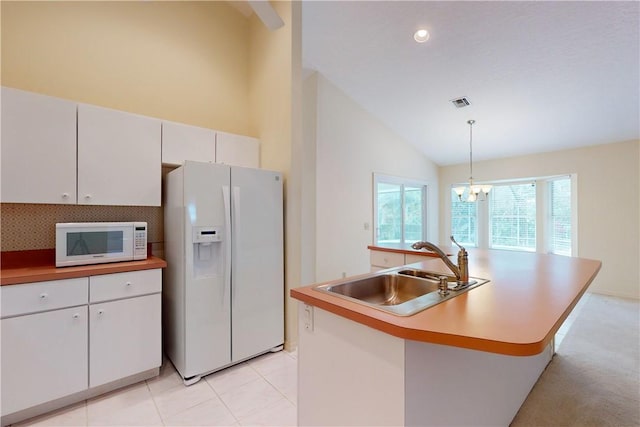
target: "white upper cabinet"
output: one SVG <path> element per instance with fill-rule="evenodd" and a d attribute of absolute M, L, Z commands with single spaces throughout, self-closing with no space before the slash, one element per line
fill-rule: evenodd
<path fill-rule="evenodd" d="M 156 119 L 104 108 L 83 104 L 78 104 L 78 204 L 160 206 L 161 200 L 161 121 Z"/>
<path fill-rule="evenodd" d="M 216 135 L 214 130 L 186 125 L 178 123 L 163 121 L 162 126 L 162 163 L 170 165 L 181 165 L 187 160 L 206 162 L 215 162 L 215 141 Z"/>
<path fill-rule="evenodd" d="M 70 101 L 19 90 L 3 87 L 1 95 L 2 144 L 1 149 L 1 201 L 12 203 L 35 203 L 76 204 L 76 103 Z"/>
<path fill-rule="evenodd" d="M 233 166 L 239 166 L 253 168 L 259 168 L 259 140 L 255 138 L 221 132 L 216 132 L 216 163 L 220 163 Z"/>

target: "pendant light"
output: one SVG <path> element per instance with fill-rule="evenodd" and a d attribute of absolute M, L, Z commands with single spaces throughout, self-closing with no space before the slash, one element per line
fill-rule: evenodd
<path fill-rule="evenodd" d="M 469 141 L 470 149 L 470 153 L 469 157 L 470 169 L 469 184 L 468 188 L 462 186 L 454 188 L 455 193 L 457 194 L 460 201 L 462 201 L 462 196 L 466 189 L 468 191 L 468 195 L 467 202 L 474 202 L 478 200 L 479 196 L 483 196 L 482 200 L 486 199 L 492 187 L 491 185 L 474 185 L 473 181 L 472 156 L 472 130 L 475 120 L 468 120 L 467 122 L 470 127 L 470 143 Z"/>

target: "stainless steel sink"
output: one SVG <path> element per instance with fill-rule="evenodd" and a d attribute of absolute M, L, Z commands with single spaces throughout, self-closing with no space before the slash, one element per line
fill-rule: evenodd
<path fill-rule="evenodd" d="M 485 279 L 471 278 L 468 284 L 461 284 L 457 282 L 455 276 L 429 271 L 401 268 L 394 270 L 390 270 L 367 277 L 353 280 L 348 279 L 317 286 L 314 289 L 320 292 L 326 293 L 390 313 L 401 316 L 409 316 L 444 301 L 450 299 L 489 281 Z M 441 296 L 438 291 L 439 277 L 446 276 L 449 283 L 449 295 Z"/>
<path fill-rule="evenodd" d="M 426 294 L 438 290 L 438 283 L 424 280 L 404 275 L 394 274 L 383 274 L 340 284 L 330 285 L 324 288 L 326 291 L 355 299 L 372 304 L 387 306 L 398 305 Z"/>

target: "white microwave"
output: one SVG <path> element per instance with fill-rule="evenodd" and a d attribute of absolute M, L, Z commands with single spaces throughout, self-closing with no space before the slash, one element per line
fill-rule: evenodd
<path fill-rule="evenodd" d="M 89 223 L 56 223 L 56 267 L 116 262 L 136 260 L 142 260 L 147 258 L 147 222 L 93 222 Z"/>

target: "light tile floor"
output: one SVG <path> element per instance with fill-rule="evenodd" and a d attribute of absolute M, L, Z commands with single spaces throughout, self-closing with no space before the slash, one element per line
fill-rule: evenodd
<path fill-rule="evenodd" d="M 170 361 L 165 360 L 158 377 L 19 423 L 14 426 L 187 426 L 296 426 L 297 365 L 297 352 L 268 353 L 248 361 L 207 376 L 193 386 L 185 387 Z"/>
<path fill-rule="evenodd" d="M 296 426 L 297 368 L 297 352 L 280 352 L 267 354 L 207 376 L 199 382 L 186 388 L 171 363 L 165 359 L 158 377 L 59 410 L 15 425 L 18 426 L 241 426 Z M 557 348 L 591 294 L 586 292 L 556 334 L 555 343 Z"/>

